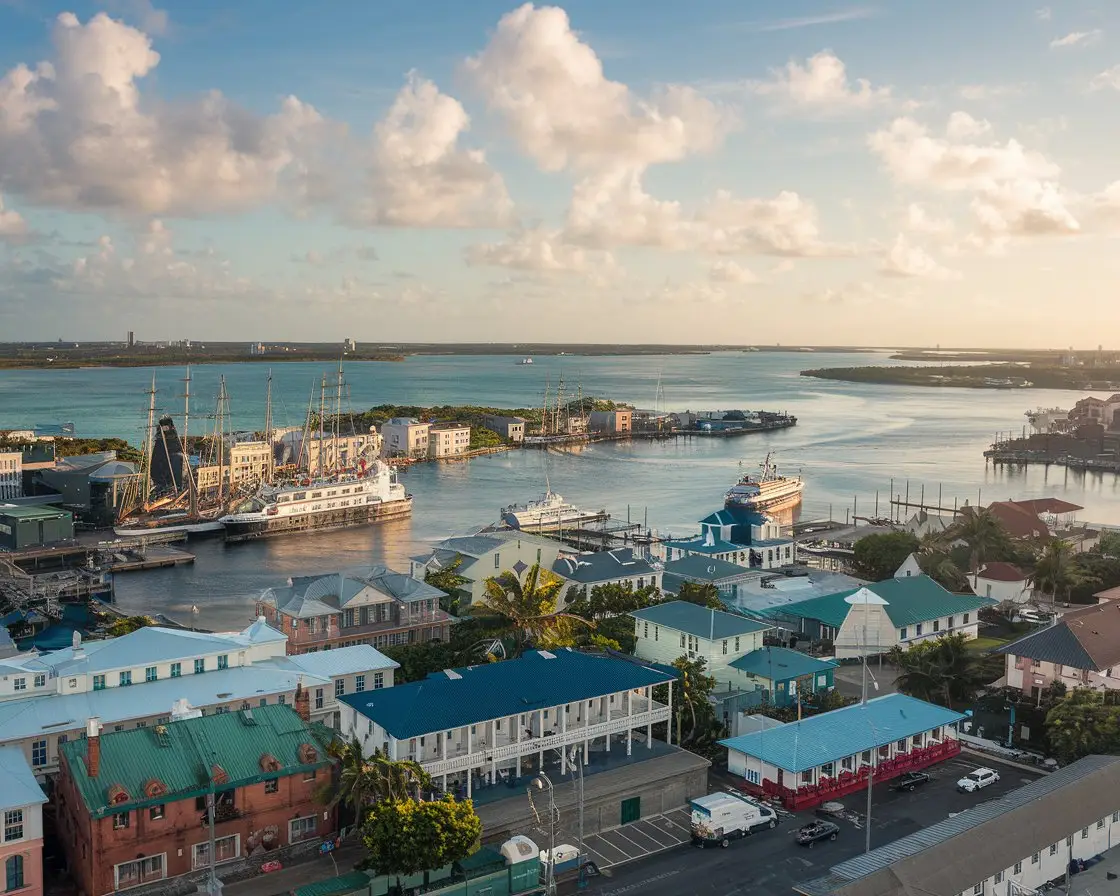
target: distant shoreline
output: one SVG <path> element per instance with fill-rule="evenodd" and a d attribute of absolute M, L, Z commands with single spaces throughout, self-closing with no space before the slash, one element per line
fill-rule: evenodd
<path fill-rule="evenodd" d="M 800 376 L 857 383 L 909 386 L 1015 390 L 1034 389 L 1059 389 L 1079 391 L 1115 390 L 1120 387 L 1120 367 L 1089 369 L 1052 366 L 1029 366 L 1021 364 L 984 364 L 984 365 L 920 367 L 880 367 L 876 366 L 801 370 Z"/>

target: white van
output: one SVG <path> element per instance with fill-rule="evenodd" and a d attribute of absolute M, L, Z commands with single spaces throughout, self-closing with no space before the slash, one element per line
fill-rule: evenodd
<path fill-rule="evenodd" d="M 748 798 L 731 792 L 710 794 L 690 801 L 692 811 L 691 826 L 693 844 L 701 847 L 717 844 L 724 848 L 728 847 L 731 840 L 747 836 L 756 831 L 774 828 L 777 824 L 777 816 L 773 809 Z"/>

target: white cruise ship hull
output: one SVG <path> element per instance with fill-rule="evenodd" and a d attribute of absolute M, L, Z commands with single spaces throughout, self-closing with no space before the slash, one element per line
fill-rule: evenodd
<path fill-rule="evenodd" d="M 412 509 L 412 496 L 408 495 L 402 499 L 387 501 L 377 501 L 363 505 L 270 516 L 266 513 L 248 513 L 232 514 L 222 518 L 221 523 L 225 530 L 227 541 L 234 542 L 312 531 L 325 531 L 362 526 L 408 516 Z"/>
<path fill-rule="evenodd" d="M 545 514 L 530 512 L 507 512 L 503 517 L 503 521 L 513 528 L 528 532 L 548 532 L 577 527 L 584 523 L 599 522 L 606 518 L 604 513 L 591 513 L 574 509 L 557 513 Z"/>
<path fill-rule="evenodd" d="M 794 508 L 802 502 L 803 482 L 795 480 L 788 483 L 776 483 L 777 487 L 768 489 L 764 487 L 760 494 L 750 496 L 746 495 L 736 496 L 729 494 L 724 505 L 728 507 L 740 507 L 762 512 L 774 512 Z"/>

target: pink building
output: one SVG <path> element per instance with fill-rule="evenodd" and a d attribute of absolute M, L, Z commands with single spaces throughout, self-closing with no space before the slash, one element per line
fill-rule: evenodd
<path fill-rule="evenodd" d="M 0 830 L 0 870 L 4 896 L 43 896 L 42 852 L 43 844 L 42 806 L 47 800 L 21 750 L 17 747 L 0 747 L 0 815 L 2 819 Z"/>

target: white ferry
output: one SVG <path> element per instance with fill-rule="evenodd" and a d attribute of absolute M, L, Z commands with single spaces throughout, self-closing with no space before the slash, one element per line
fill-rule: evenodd
<path fill-rule="evenodd" d="M 347 528 L 410 515 L 413 498 L 397 480 L 395 471 L 381 460 L 375 460 L 366 467 L 364 460 L 357 471 L 334 476 L 300 480 L 292 483 L 262 486 L 254 496 L 234 512 L 218 518 L 225 530 L 227 541 L 239 541 L 305 531 Z"/>
<path fill-rule="evenodd" d="M 502 521 L 510 527 L 529 532 L 555 531 L 577 527 L 583 523 L 600 522 L 610 518 L 604 509 L 594 513 L 583 510 L 565 501 L 561 495 L 554 493 L 549 489 L 538 499 L 522 505 L 513 505 L 503 508 L 501 514 Z"/>
<path fill-rule="evenodd" d="M 762 470 L 761 475 L 745 474 L 725 495 L 725 506 L 729 508 L 740 507 L 762 512 L 772 512 L 788 509 L 796 506 L 801 503 L 804 484 L 799 475 L 795 478 L 779 475 L 777 467 L 772 460 L 772 455 L 768 453 L 764 462 L 760 466 Z"/>

